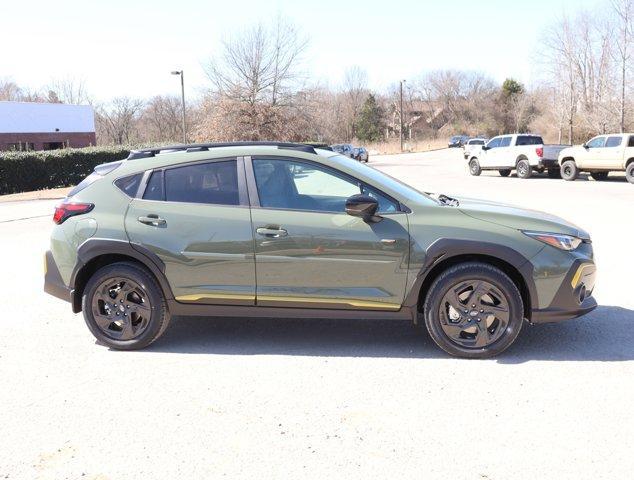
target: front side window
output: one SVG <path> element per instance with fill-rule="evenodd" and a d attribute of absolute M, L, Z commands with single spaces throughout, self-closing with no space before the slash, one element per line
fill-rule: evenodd
<path fill-rule="evenodd" d="M 490 149 L 496 148 L 500 146 L 501 138 L 499 137 L 495 137 L 497 138 L 494 138 L 488 142 L 487 147 Z"/>
<path fill-rule="evenodd" d="M 512 137 L 502 137 L 500 141 L 500 147 L 506 147 L 510 146 Z"/>
<path fill-rule="evenodd" d="M 622 141 L 622 137 L 618 136 L 610 136 L 612 137 L 608 137 L 606 142 L 605 147 L 616 147 L 620 146 Z"/>
<path fill-rule="evenodd" d="M 606 137 L 602 136 L 600 137 L 596 137 L 590 140 L 586 145 L 590 148 L 600 148 L 604 147 L 606 139 Z"/>
<path fill-rule="evenodd" d="M 349 177 L 338 174 L 332 170 L 318 165 L 289 160 L 275 159 L 254 159 L 253 164 L 260 205 L 266 208 L 274 208 L 330 212 L 345 212 L 345 202 L 352 195 L 363 193 L 370 195 L 377 199 L 379 203 L 378 212 L 388 213 L 398 211 L 398 204 L 377 190 Z"/>
<path fill-rule="evenodd" d="M 237 165 L 235 160 L 190 165 L 168 169 L 164 171 L 165 201 L 227 205 L 239 205 L 239 195 L 237 173 Z"/>

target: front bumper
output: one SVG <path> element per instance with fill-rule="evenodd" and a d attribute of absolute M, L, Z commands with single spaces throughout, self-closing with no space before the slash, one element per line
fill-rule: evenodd
<path fill-rule="evenodd" d="M 56 297 L 69 302 L 72 302 L 72 291 L 64 282 L 50 250 L 45 255 L 44 267 L 45 267 L 44 287 L 44 291 L 49 294 Z"/>
<path fill-rule="evenodd" d="M 596 272 L 596 267 L 593 261 L 577 259 L 569 270 L 564 280 L 555 295 L 550 305 L 546 308 L 532 310 L 531 323 L 544 323 L 553 322 L 575 318 L 586 314 L 597 308 L 597 301 L 591 296 L 595 286 Z"/>

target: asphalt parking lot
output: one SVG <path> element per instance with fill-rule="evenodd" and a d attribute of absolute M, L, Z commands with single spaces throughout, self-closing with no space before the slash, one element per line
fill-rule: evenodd
<path fill-rule="evenodd" d="M 2 329 L 0 344 L 0 478 L 23 479 L 323 478 L 566 479 L 632 479 L 634 439 L 634 304 L 632 266 L 634 188 L 621 175 L 604 182 L 552 180 L 544 175 L 525 180 L 488 173 L 471 178 L 457 149 L 429 153 L 371 157 L 370 164 L 425 191 L 496 200 L 561 215 L 589 231 L 593 237 L 599 274 L 595 295 L 601 307 L 581 319 L 551 325 L 525 326 L 514 346 L 496 360 L 470 361 L 450 358 L 411 325 L 392 321 L 211 319 L 178 318 L 163 337 L 146 351 L 115 352 L 96 344 L 80 316 L 71 313 L 68 304 L 42 293 L 42 255 L 47 246 L 54 201 L 0 203 L 0 310 Z"/>

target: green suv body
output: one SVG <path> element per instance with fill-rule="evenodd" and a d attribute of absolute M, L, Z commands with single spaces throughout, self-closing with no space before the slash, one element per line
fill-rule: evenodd
<path fill-rule="evenodd" d="M 74 312 L 83 311 L 88 327 L 100 341 L 114 348 L 128 349 L 145 347 L 162 335 L 172 315 L 367 318 L 423 319 L 432 338 L 444 350 L 457 356 L 486 357 L 502 352 L 516 339 L 524 320 L 539 323 L 577 317 L 597 307 L 592 295 L 595 275 L 591 242 L 587 233 L 556 217 L 493 203 L 424 194 L 376 170 L 334 152 L 297 144 L 240 143 L 181 146 L 133 152 L 128 159 L 99 166 L 56 209 L 50 250 L 46 254 L 45 291 L 71 302 Z"/>

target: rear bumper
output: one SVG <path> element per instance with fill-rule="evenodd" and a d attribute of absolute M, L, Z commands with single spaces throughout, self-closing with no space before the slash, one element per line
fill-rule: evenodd
<path fill-rule="evenodd" d="M 45 292 L 60 299 L 70 302 L 72 301 L 72 291 L 64 282 L 58 268 L 50 251 L 47 251 L 45 255 L 45 265 L 44 288 Z"/>
<path fill-rule="evenodd" d="M 559 169 L 560 167 L 558 161 L 555 159 L 546 159 L 542 158 L 539 162 L 539 167 L 550 169 L 554 168 Z"/>
<path fill-rule="evenodd" d="M 582 316 L 594 310 L 597 306 L 597 301 L 591 296 L 595 285 L 596 273 L 596 268 L 593 262 L 589 261 L 576 260 L 573 264 L 548 308 L 532 310 L 531 323 L 547 323 L 570 319 Z"/>

